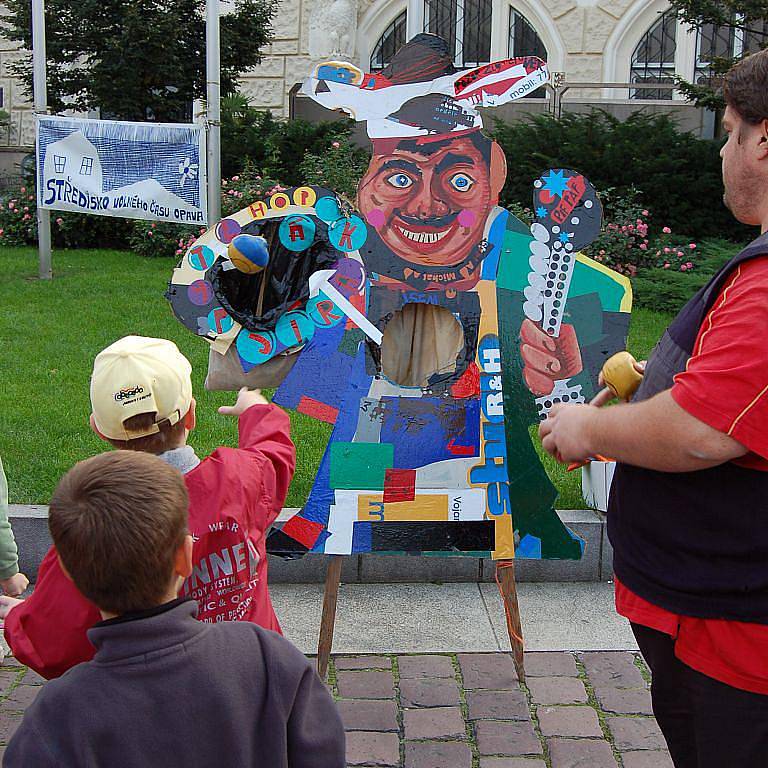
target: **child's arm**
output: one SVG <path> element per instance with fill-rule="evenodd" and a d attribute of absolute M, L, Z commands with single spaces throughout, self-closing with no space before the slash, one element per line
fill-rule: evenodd
<path fill-rule="evenodd" d="M 256 454 L 264 460 L 264 469 L 262 477 L 265 499 L 270 505 L 272 514 L 265 527 L 269 526 L 277 516 L 282 508 L 295 470 L 296 456 L 295 447 L 290 436 L 290 421 L 288 415 L 277 406 L 269 403 L 261 394 L 259 390 L 250 391 L 243 387 L 238 394 L 237 400 L 234 406 L 221 406 L 219 412 L 226 415 L 234 415 L 239 417 L 239 448 Z"/>
<path fill-rule="evenodd" d="M 1 460 L 0 461 L 0 586 L 5 594 L 16 596 L 22 594 L 27 587 L 29 582 L 24 574 L 19 573 L 18 564 L 18 550 L 8 516 L 8 487 Z"/>
<path fill-rule="evenodd" d="M 92 658 L 95 651 L 87 638 L 86 631 L 102 619 L 99 610 L 81 595 L 60 567 L 56 551 L 52 546 L 41 563 L 35 590 L 29 598 L 12 607 L 5 617 L 5 638 L 17 660 L 47 678 L 58 677 L 74 665 Z"/>

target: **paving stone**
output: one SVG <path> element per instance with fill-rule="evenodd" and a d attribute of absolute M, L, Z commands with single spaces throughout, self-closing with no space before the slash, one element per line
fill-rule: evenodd
<path fill-rule="evenodd" d="M 475 722 L 476 738 L 479 752 L 483 755 L 494 755 L 517 756 L 529 754 L 538 755 L 542 754 L 542 746 L 530 722 L 504 722 L 485 720 Z"/>
<path fill-rule="evenodd" d="M 21 715 L 14 715 L 6 713 L 2 713 L 0 717 L 0 741 L 5 742 L 9 741 L 18 728 L 21 723 L 22 717 Z"/>
<path fill-rule="evenodd" d="M 626 752 L 622 754 L 624 768 L 675 768 L 672 760 L 667 752 L 645 750 L 641 751 Z"/>
<path fill-rule="evenodd" d="M 394 732 L 400 731 L 397 716 L 397 703 L 392 700 L 339 700 L 337 704 L 345 729 L 349 731 L 371 731 Z"/>
<path fill-rule="evenodd" d="M 543 651 L 545 652 L 529 652 L 524 655 L 525 671 L 527 677 L 551 676 L 579 676 L 574 657 L 571 653 Z"/>
<path fill-rule="evenodd" d="M 461 702 L 460 691 L 455 679 L 427 678 L 419 679 L 400 679 L 400 699 L 402 707 L 434 707 L 459 706 Z"/>
<path fill-rule="evenodd" d="M 589 700 L 582 680 L 566 677 L 541 677 L 527 679 L 527 684 L 534 702 L 538 704 L 548 705 L 559 704 L 585 703 Z"/>
<path fill-rule="evenodd" d="M 382 671 L 342 671 L 337 674 L 337 685 L 340 696 L 344 698 L 373 699 L 379 699 L 394 698 L 394 681 L 391 673 Z"/>
<path fill-rule="evenodd" d="M 42 689 L 42 686 L 20 685 L 15 688 L 8 697 L 0 702 L 3 709 L 8 710 L 24 710 L 31 704 Z"/>
<path fill-rule="evenodd" d="M 541 731 L 544 736 L 581 737 L 588 737 L 603 738 L 603 733 L 600 726 L 596 711 L 591 706 L 571 706 L 549 707 L 540 706 L 536 709 Z"/>
<path fill-rule="evenodd" d="M 646 689 L 632 689 L 600 687 L 595 692 L 601 707 L 606 712 L 620 714 L 636 714 L 653 715 L 650 692 Z"/>
<path fill-rule="evenodd" d="M 480 768 L 546 768 L 546 764 L 543 759 L 526 757 L 481 757 L 479 764 Z"/>
<path fill-rule="evenodd" d="M 27 670 L 22 679 L 23 685 L 42 685 L 47 682 L 45 678 L 42 677 L 31 669 L 27 669 Z"/>
<path fill-rule="evenodd" d="M 470 747 L 465 743 L 453 741 L 425 741 L 421 742 L 405 742 L 405 768 L 472 768 L 472 753 Z"/>
<path fill-rule="evenodd" d="M 513 660 L 509 654 L 491 653 L 487 654 L 459 654 L 458 658 L 463 678 L 464 688 L 471 689 L 514 690 L 519 688 Z"/>
<path fill-rule="evenodd" d="M 585 652 L 578 655 L 584 665 L 590 682 L 596 687 L 603 685 L 624 688 L 641 688 L 646 687 L 646 683 L 639 669 L 635 665 L 633 652 Z"/>
<path fill-rule="evenodd" d="M 375 669 L 391 669 L 391 659 L 386 656 L 341 656 L 339 657 L 334 657 L 334 663 L 337 670 L 352 670 Z"/>
<path fill-rule="evenodd" d="M 522 690 L 504 691 L 496 691 L 477 690 L 465 692 L 470 720 L 484 719 L 507 720 L 529 720 L 530 714 L 527 699 Z"/>
<path fill-rule="evenodd" d="M 608 727 L 613 736 L 616 747 L 620 750 L 639 750 L 643 749 L 654 750 L 661 750 L 666 749 L 666 743 L 654 718 L 644 717 L 628 717 L 616 716 L 607 718 Z"/>
<path fill-rule="evenodd" d="M 400 678 L 449 678 L 454 679 L 456 672 L 451 658 L 447 656 L 431 655 L 421 655 L 417 656 L 398 656 L 398 665 Z"/>
<path fill-rule="evenodd" d="M 462 738 L 466 736 L 466 728 L 460 707 L 434 707 L 423 709 L 406 709 L 403 713 L 405 739 L 423 739 Z"/>
<path fill-rule="evenodd" d="M 0 670 L 0 695 L 4 695 L 7 694 L 11 687 L 15 684 L 19 677 L 19 672 L 22 670 Z"/>
<path fill-rule="evenodd" d="M 607 742 L 590 739 L 578 739 L 552 738 L 547 740 L 551 761 L 552 768 L 617 768 L 617 763 L 610 746 Z"/>
<path fill-rule="evenodd" d="M 397 734 L 353 731 L 346 734 L 346 756 L 347 764 L 351 766 L 368 765 L 392 767 L 399 766 L 400 760 L 399 738 Z"/>

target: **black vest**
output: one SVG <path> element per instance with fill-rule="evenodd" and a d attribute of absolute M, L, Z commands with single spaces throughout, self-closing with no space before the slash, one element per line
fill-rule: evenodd
<path fill-rule="evenodd" d="M 672 612 L 690 616 L 730 619 L 768 624 L 768 472 L 748 469 L 729 462 L 709 469 L 691 472 L 668 473 L 619 464 L 614 475 L 608 508 L 608 535 L 614 549 L 614 571 L 619 580 L 641 597 Z M 674 375 L 684 370 L 692 353 L 700 327 L 734 269 L 743 262 L 768 253 L 768 232 L 753 242 L 729 262 L 684 306 L 650 356 L 643 381 L 633 401 L 644 400 L 672 386 Z"/>

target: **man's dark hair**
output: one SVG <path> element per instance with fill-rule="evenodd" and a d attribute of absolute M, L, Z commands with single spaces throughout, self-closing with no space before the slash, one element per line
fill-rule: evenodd
<path fill-rule="evenodd" d="M 161 603 L 170 585 L 176 553 L 186 534 L 188 498 L 183 476 L 159 457 L 134 451 L 116 451 L 102 454 L 79 463 L 61 478 L 50 502 L 49 526 L 53 541 L 61 561 L 80 592 L 103 611 L 118 614 L 151 608 Z"/>
<path fill-rule="evenodd" d="M 404 139 L 397 143 L 397 147 L 405 151 L 421 154 L 427 157 L 445 147 L 458 138 L 462 138 L 462 134 L 458 134 L 454 135 L 448 134 L 445 139 L 421 143 L 414 139 Z M 491 150 L 493 140 L 486 136 L 480 131 L 473 131 L 465 135 L 467 136 L 486 162 L 490 164 Z"/>
<path fill-rule="evenodd" d="M 743 120 L 753 125 L 757 125 L 764 120 L 768 119 L 768 48 L 759 52 L 746 57 L 736 65 L 725 75 L 724 84 L 724 96 L 727 104 L 739 114 Z"/>

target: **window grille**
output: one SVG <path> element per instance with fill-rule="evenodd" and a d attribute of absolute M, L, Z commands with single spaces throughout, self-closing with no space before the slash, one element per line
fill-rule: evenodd
<path fill-rule="evenodd" d="M 370 61 L 370 71 L 375 72 L 384 69 L 390 62 L 397 50 L 403 46 L 406 42 L 407 12 L 403 10 L 387 28 L 379 39 L 374 48 Z"/>
<path fill-rule="evenodd" d="M 455 66 L 463 69 L 490 62 L 492 7 L 492 0 L 424 0 L 424 31 L 439 35 L 448 41 L 453 57 Z"/>
<path fill-rule="evenodd" d="M 668 11 L 659 18 L 644 35 L 633 52 L 630 73 L 630 83 L 674 83 L 677 21 L 674 11 Z M 630 89 L 630 99 L 672 99 L 672 89 Z"/>

